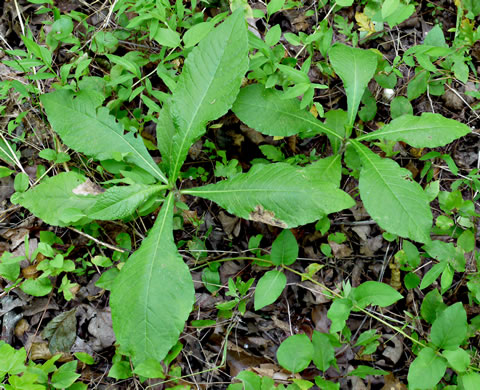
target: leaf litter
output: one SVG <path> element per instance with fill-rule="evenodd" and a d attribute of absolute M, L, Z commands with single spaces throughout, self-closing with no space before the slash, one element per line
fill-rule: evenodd
<path fill-rule="evenodd" d="M 309 284 L 302 286 L 297 281 L 289 284 L 288 291 L 277 304 L 269 308 L 271 316 L 260 316 L 248 310 L 243 318 L 224 319 L 224 324 L 206 330 L 187 328 L 183 340 L 188 339 L 183 353 L 192 357 L 177 359 L 185 372 L 201 370 L 218 362 L 225 342 L 226 324 L 235 322 L 235 337 L 227 341 L 227 370 L 195 376 L 207 386 L 222 388 L 220 384 L 228 382 L 243 369 L 250 369 L 260 374 L 272 377 L 280 381 L 289 379 L 289 375 L 276 364 L 275 355 L 276 348 L 291 332 L 311 334 L 314 329 L 327 333 L 329 324 L 326 314 L 328 303 L 321 298 L 323 290 Z M 114 339 L 105 296 L 87 295 L 100 309 L 85 304 L 87 297 L 66 304 L 61 296 L 52 296 L 52 301 L 37 297 L 27 303 L 26 296 L 11 299 L 14 293 L 4 296 L 2 291 L 0 315 L 7 330 L 2 333 L 2 339 L 31 350 L 32 358 L 45 359 L 48 355 L 44 350 L 69 352 L 74 344 L 81 345 L 77 339 L 83 340 L 85 351 L 102 353 L 111 358 Z M 321 261 L 324 267 L 316 277 L 317 281 L 333 289 L 337 288 L 345 280 L 355 280 L 352 284 L 357 285 L 366 280 L 377 280 L 388 274 L 387 262 L 391 261 L 387 246 L 377 226 L 367 229 L 360 225 L 345 225 L 345 229 L 353 231 L 360 241 L 340 244 L 319 238 L 332 247 L 333 258 L 328 258 L 321 253 L 317 241 L 305 261 L 293 266 L 302 273 L 309 261 Z M 225 242 L 215 246 L 215 251 L 206 258 L 220 257 L 223 250 L 241 255 L 248 251 L 247 242 L 250 237 L 260 232 L 264 235 L 262 248 L 271 244 L 281 228 L 288 227 L 283 221 L 277 219 L 274 213 L 258 205 L 250 214 L 251 223 L 218 216 L 220 224 L 214 226 L 225 234 Z M 381 384 L 355 377 L 347 379 L 346 375 L 353 369 L 352 362 L 355 355 L 352 346 L 335 349 L 340 374 L 330 369 L 325 374 L 325 378 L 338 380 L 341 388 L 361 388 L 405 389 L 405 383 L 392 374 L 386 375 Z M 9 242 L 4 250 L 18 250 L 17 254 L 25 254 L 25 245 L 21 243 L 26 233 L 31 238 L 30 243 L 38 242 L 38 230 L 49 228 L 36 219 L 29 220 L 26 226 L 18 229 L 19 215 L 12 213 L 2 223 L 10 228 L 1 230 L 2 237 Z M 385 328 L 379 327 L 384 344 L 376 354 L 376 364 L 383 369 L 394 371 L 407 362 L 402 358 L 403 344 Z M 478 147 L 474 134 L 455 146 L 455 160 L 465 167 L 474 168 L 479 160 L 473 149 Z M 296 13 L 279 11 L 277 18 L 288 21 L 286 31 L 306 31 L 313 26 L 313 20 L 303 17 L 305 9 Z M 257 274 L 255 268 L 228 261 L 220 270 L 224 287 L 229 277 L 246 279 Z M 468 120 L 466 111 L 455 93 L 447 92 L 445 105 L 458 117 Z M 409 45 L 424 32 L 419 20 L 422 16 L 414 15 L 413 20 L 407 27 L 407 37 L 402 44 Z M 335 216 L 338 221 L 350 222 L 368 218 L 364 210 L 359 207 Z M 366 318 L 358 314 L 349 319 L 347 323 L 353 333 L 367 330 Z M 241 124 L 242 130 L 253 144 L 268 144 L 272 141 Z M 249 164 L 249 152 L 243 142 L 232 138 L 231 144 L 236 146 L 235 153 L 239 151 L 247 156 L 239 155 L 241 164 Z M 200 314 L 206 319 L 216 319 L 213 307 L 218 300 L 227 299 L 221 290 L 214 301 L 203 306 L 210 312 Z M 0 199 L 3 203 L 12 191 L 13 182 L 2 179 L 2 193 Z M 73 192 L 83 195 L 100 193 L 95 185 L 85 188 L 84 183 Z M 297 148 L 306 154 L 313 149 L 313 144 L 297 143 Z M 194 227 L 178 234 L 180 239 L 190 239 L 195 232 Z M 211 212 L 215 215 L 221 215 L 202 202 L 199 207 L 204 213 Z M 39 327 L 48 344 L 32 331 L 32 326 Z M 298 233 L 300 238 L 313 233 L 311 227 L 307 227 Z M 84 287 L 89 284 L 88 278 L 82 277 L 77 279 Z M 116 228 L 133 231 L 138 228 L 131 225 Z M 337 101 L 330 96 L 325 105 L 335 105 Z M 435 101 L 435 110 L 446 111 L 439 103 Z M 73 241 L 72 232 L 59 232 Z M 195 266 L 194 259 L 186 258 L 189 266 Z M 361 262 L 348 261 L 353 257 L 362 258 Z M 309 379 L 308 372 L 296 378 Z M 88 253 L 87 246 L 76 249 Z M 9 284 L 2 281 L 1 289 L 5 289 Z M 344 16 L 352 21 L 347 9 Z M 206 247 L 212 246 L 207 236 Z M 303 247 L 299 256 L 306 256 Z M 389 55 L 394 56 L 394 51 L 392 46 Z M 404 371 L 397 375 L 406 378 Z M 368 19 L 363 23 L 370 28 Z M 421 103 L 428 106 L 426 98 Z M 190 156 L 195 161 L 199 155 Z M 79 317 L 77 329 L 76 312 Z M 206 297 L 212 294 L 201 293 Z M 271 226 L 260 226 L 264 223 Z"/>

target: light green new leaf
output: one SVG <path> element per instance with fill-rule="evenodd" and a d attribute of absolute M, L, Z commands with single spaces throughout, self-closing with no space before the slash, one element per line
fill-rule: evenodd
<path fill-rule="evenodd" d="M 324 133 L 341 141 L 342 137 L 318 120 L 309 112 L 300 108 L 298 99 L 282 99 L 283 93 L 274 89 L 265 89 L 261 84 L 254 84 L 246 87 L 241 90 L 232 108 L 233 111 L 240 120 L 252 128 L 264 134 L 274 136 L 289 136 L 295 134 L 306 132 L 316 134 L 320 134 Z"/>
<path fill-rule="evenodd" d="M 467 318 L 465 310 L 461 302 L 458 302 L 442 311 L 434 322 L 431 329 L 430 338 L 433 344 L 439 348 L 442 348 L 448 350 L 454 350 L 458 348 L 466 338 L 467 332 Z"/>
<path fill-rule="evenodd" d="M 112 311 L 113 326 L 117 340 L 121 347 L 133 357 L 135 364 L 139 363 L 149 358 L 162 360 L 176 343 L 194 303 L 194 289 L 192 280 L 189 270 L 178 253 L 173 237 L 172 223 L 174 194 L 170 193 L 165 201 L 153 227 L 139 249 L 130 257 L 115 280 L 112 290 L 110 302 Z"/>
<path fill-rule="evenodd" d="M 283 272 L 276 270 L 272 270 L 265 273 L 259 280 L 255 290 L 254 297 L 254 306 L 255 310 L 259 310 L 268 305 L 274 303 L 281 294 L 286 285 L 287 278 Z"/>
<path fill-rule="evenodd" d="M 347 97 L 348 111 L 348 123 L 352 126 L 355 120 L 360 102 L 363 95 L 368 84 L 373 77 L 377 66 L 377 55 L 370 51 L 351 47 L 345 45 L 339 44 L 332 47 L 329 52 L 329 58 L 334 70 L 339 76 L 342 79 Z"/>
<path fill-rule="evenodd" d="M 391 233 L 420 242 L 426 242 L 430 239 L 429 234 L 432 222 L 432 217 L 427 196 L 419 184 L 407 179 L 411 172 L 400 167 L 393 160 L 381 158 L 360 143 L 353 141 L 352 142 L 362 162 L 359 184 L 360 195 L 367 211 L 380 227 Z"/>
<path fill-rule="evenodd" d="M 66 226 L 76 221 L 69 221 L 66 217 L 68 210 L 75 209 L 82 212 L 92 206 L 95 202 L 95 197 L 92 195 L 80 195 L 81 191 L 76 191 L 87 180 L 81 175 L 74 172 L 64 172 L 55 176 L 44 179 L 40 184 L 26 192 L 16 194 L 16 202 L 26 208 L 49 225 L 60 226 Z"/>
<path fill-rule="evenodd" d="M 248 68 L 248 44 L 246 24 L 243 9 L 238 9 L 219 26 L 213 30 L 191 51 L 186 60 L 171 101 L 170 113 L 176 128 L 177 132 L 171 141 L 170 155 L 163 156 L 170 168 L 170 179 L 174 182 L 193 142 L 204 133 L 207 122 L 218 118 L 225 114 L 231 107 L 238 93 L 242 79 Z"/>
<path fill-rule="evenodd" d="M 145 170 L 157 178 L 166 183 L 167 179 L 150 156 L 141 138 L 136 136 L 131 132 L 124 134 L 123 124 L 117 122 L 106 107 L 97 108 L 101 101 L 93 98 L 91 91 L 83 91 L 76 95 L 71 91 L 65 89 L 42 95 L 40 99 L 46 111 L 49 121 L 53 128 L 60 136 L 65 144 L 71 148 L 99 160 L 111 159 L 120 154 L 125 154 L 127 159 Z"/>
<path fill-rule="evenodd" d="M 447 365 L 446 360 L 439 356 L 437 356 L 434 350 L 428 347 L 426 347 L 420 351 L 417 357 L 410 366 L 408 374 L 408 382 L 412 389 L 433 389 L 436 384 L 440 381 L 445 373 Z"/>
<path fill-rule="evenodd" d="M 369 305 L 374 305 L 384 307 L 391 305 L 402 298 L 403 296 L 391 286 L 384 283 L 373 281 L 367 281 L 358 286 L 354 291 L 354 297 L 357 302 L 357 305 L 363 308 Z"/>
<path fill-rule="evenodd" d="M 395 119 L 387 125 L 378 130 L 358 138 L 359 141 L 377 139 L 382 139 L 394 141 L 402 141 L 414 147 L 419 148 L 424 147 L 433 148 L 443 146 L 471 132 L 469 127 L 455 120 L 446 118 L 439 114 L 429 113 L 424 113 L 420 116 L 404 115 Z"/>
<path fill-rule="evenodd" d="M 243 218 L 265 223 L 286 229 L 313 222 L 327 214 L 352 207 L 355 203 L 346 193 L 337 188 L 334 183 L 323 181 L 321 177 L 313 177 L 307 169 L 297 168 L 285 163 L 266 165 L 256 165 L 247 173 L 239 174 L 232 178 L 202 187 L 182 191 L 182 193 L 198 196 L 216 202 L 231 213 Z"/>
<path fill-rule="evenodd" d="M 96 197 L 96 203 L 86 212 L 90 219 L 105 220 L 110 220 L 121 219 L 129 216 L 144 202 L 152 195 L 165 189 L 165 186 L 161 185 L 156 185 L 150 186 L 138 184 L 127 186 L 115 186 L 110 188 L 106 191 Z"/>

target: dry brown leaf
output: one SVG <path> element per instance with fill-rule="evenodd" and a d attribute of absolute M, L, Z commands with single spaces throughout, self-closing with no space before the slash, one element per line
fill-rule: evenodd
<path fill-rule="evenodd" d="M 241 226 L 241 222 L 239 218 L 237 217 L 228 216 L 225 212 L 221 211 L 220 210 L 218 217 L 226 234 L 230 236 L 232 233 L 234 237 L 238 237 L 240 233 Z"/>
<path fill-rule="evenodd" d="M 395 364 L 399 361 L 403 353 L 403 344 L 399 339 L 398 337 L 394 335 L 389 335 L 387 334 L 382 336 L 383 339 L 388 342 L 393 343 L 394 346 L 387 345 L 387 346 L 383 352 L 382 355 L 386 357 L 392 361 L 394 365 Z"/>
<path fill-rule="evenodd" d="M 344 258 L 350 256 L 353 252 L 353 251 L 350 247 L 345 244 L 339 244 L 333 241 L 329 241 L 329 244 L 331 248 L 335 258 Z"/>
<path fill-rule="evenodd" d="M 403 383 L 397 379 L 395 378 L 393 374 L 389 374 L 385 376 L 384 377 L 385 381 L 385 385 L 383 386 L 381 390 L 407 390 L 407 386 Z"/>

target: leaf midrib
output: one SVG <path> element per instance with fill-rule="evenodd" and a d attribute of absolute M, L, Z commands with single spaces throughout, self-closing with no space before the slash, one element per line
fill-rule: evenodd
<path fill-rule="evenodd" d="M 165 212 L 164 217 L 162 221 L 154 248 L 152 259 L 149 264 L 150 266 L 147 276 L 146 289 L 146 296 L 151 298 L 150 289 L 154 266 L 156 265 L 156 261 L 157 255 L 163 235 L 163 233 L 168 217 L 169 211 L 173 197 L 173 193 L 171 191 L 166 199 L 164 205 L 161 207 L 165 207 Z M 145 326 L 144 328 L 145 340 L 149 340 L 147 328 L 148 323 L 147 318 L 147 312 L 149 309 L 149 305 L 145 304 L 144 309 Z"/>
<path fill-rule="evenodd" d="M 177 150 L 175 164 L 174 162 L 171 180 L 175 181 L 180 169 L 180 159 L 182 158 L 183 152 L 187 139 L 190 139 L 190 134 L 195 126 L 193 125 L 197 122 L 195 119 L 203 103 L 205 97 L 209 92 L 218 72 L 221 63 L 222 63 L 225 56 L 225 50 L 223 50 L 219 60 L 216 64 L 215 71 L 211 73 L 211 77 L 209 78 L 208 87 L 204 89 L 204 92 L 200 100 L 200 103 L 194 109 L 194 115 L 191 116 L 191 120 L 188 124 L 186 131 L 183 134 L 179 150 Z M 226 47 L 230 41 L 233 30 L 233 28 L 229 31 L 229 36 L 225 43 L 224 47 Z M 175 99 L 172 99 L 173 106 Z M 174 123 L 174 124 L 176 128 L 176 123 Z"/>
<path fill-rule="evenodd" d="M 93 120 L 96 122 L 100 123 L 103 127 L 107 128 L 111 132 L 130 148 L 134 153 L 136 155 L 150 167 L 152 168 L 153 172 L 155 172 L 161 180 L 167 183 L 168 181 L 164 175 L 149 162 L 129 143 L 123 134 L 119 134 L 112 128 L 108 125 L 98 120 L 97 116 L 92 116 L 87 113 L 82 112 L 77 110 L 73 107 L 67 107 L 74 112 L 84 116 Z M 53 102 L 61 109 L 65 107 L 55 101 Z M 86 151 L 85 154 L 89 154 Z"/>
<path fill-rule="evenodd" d="M 408 215 L 409 219 L 413 221 L 415 226 L 417 227 L 418 231 L 422 232 L 422 228 L 416 223 L 416 219 L 412 218 L 408 212 L 408 207 L 407 209 L 397 196 L 395 192 L 391 189 L 387 182 L 381 174 L 374 163 L 370 160 L 368 156 L 358 145 L 357 146 L 355 142 L 352 144 L 357 147 L 355 148 L 362 153 L 376 173 L 378 177 L 380 177 L 381 180 L 392 195 L 397 201 L 401 206 L 405 213 Z"/>
<path fill-rule="evenodd" d="M 343 137 L 338 134 L 317 120 L 316 121 L 308 119 L 300 115 L 295 115 L 297 114 L 287 111 L 280 110 L 275 108 L 275 112 L 277 112 L 290 117 L 304 121 L 314 126 L 315 127 L 322 129 L 323 132 L 332 136 L 335 137 L 341 141 L 343 141 Z M 258 105 L 242 102 L 243 105 L 249 106 L 253 107 L 258 108 Z M 277 107 L 276 104 L 275 107 Z"/>

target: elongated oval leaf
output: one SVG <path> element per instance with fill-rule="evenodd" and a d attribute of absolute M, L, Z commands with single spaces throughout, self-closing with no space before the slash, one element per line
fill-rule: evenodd
<path fill-rule="evenodd" d="M 266 306 L 271 304 L 275 302 L 281 294 L 286 285 L 287 280 L 285 274 L 280 271 L 276 270 L 272 270 L 265 273 L 259 280 L 255 290 L 254 299 L 254 306 L 255 310 L 259 310 Z"/>
<path fill-rule="evenodd" d="M 273 243 L 271 251 L 271 260 L 274 265 L 290 265 L 294 263 L 297 259 L 299 251 L 298 243 L 294 235 L 291 231 L 287 229 L 282 231 L 277 237 Z"/>
<path fill-rule="evenodd" d="M 16 202 L 24 207 L 48 224 L 56 226 L 66 226 L 76 221 L 70 221 L 67 217 L 68 210 L 76 209 L 80 212 L 85 210 L 92 206 L 95 202 L 95 197 L 91 195 L 78 195 L 73 191 L 87 181 L 84 176 L 74 172 L 64 172 L 55 176 L 44 179 L 41 183 L 25 193 L 19 193 L 15 194 Z"/>
<path fill-rule="evenodd" d="M 348 111 L 348 122 L 351 126 L 354 123 L 361 99 L 369 82 L 373 78 L 377 65 L 377 55 L 371 51 L 355 48 L 341 44 L 332 47 L 329 52 L 329 58 L 333 68 L 338 75 L 342 79 L 347 97 Z"/>
<path fill-rule="evenodd" d="M 171 156 L 163 156 L 170 167 L 170 181 L 175 181 L 192 143 L 205 132 L 206 123 L 222 116 L 230 109 L 238 93 L 243 76 L 248 68 L 248 44 L 246 24 L 243 10 L 239 9 L 223 23 L 208 34 L 190 53 L 186 60 L 171 101 L 170 112 L 177 131 L 172 140 L 172 147 L 168 148 L 171 152 Z"/>
<path fill-rule="evenodd" d="M 101 101 L 95 98 L 87 91 L 82 91 L 77 96 L 71 91 L 65 89 L 42 95 L 40 99 L 46 111 L 49 121 L 56 133 L 58 133 L 65 144 L 71 148 L 99 160 L 111 159 L 118 154 L 126 154 L 128 160 L 144 169 L 157 178 L 166 183 L 167 179 L 150 156 L 141 138 L 135 136 L 131 132 L 124 134 L 123 125 L 115 121 L 115 118 L 111 115 L 106 107 L 97 108 Z"/>
<path fill-rule="evenodd" d="M 342 137 L 318 120 L 308 111 L 300 109 L 298 99 L 282 99 L 283 93 L 274 89 L 265 89 L 261 84 L 254 84 L 246 87 L 241 90 L 232 108 L 233 111 L 241 121 L 258 131 L 264 134 L 274 136 L 288 136 L 299 133 L 320 134 L 327 134 L 335 139 L 344 140 Z"/>
<path fill-rule="evenodd" d="M 96 203 L 87 212 L 90 219 L 107 220 L 121 219 L 129 216 L 145 201 L 152 195 L 166 188 L 165 186 L 159 185 L 150 186 L 135 184 L 136 185 L 124 186 L 125 187 L 116 186 L 109 189 L 96 197 Z"/>
<path fill-rule="evenodd" d="M 214 201 L 232 213 L 240 217 L 269 224 L 283 228 L 290 228 L 316 221 L 326 214 L 354 206 L 354 201 L 348 195 L 331 182 L 322 181 L 322 177 L 312 177 L 307 169 L 297 168 L 285 163 L 266 165 L 256 165 L 248 172 L 220 182 L 197 188 L 182 191 L 183 193 L 194 195 Z"/>
<path fill-rule="evenodd" d="M 128 260 L 115 280 L 112 290 L 110 303 L 112 311 L 113 326 L 118 342 L 124 350 L 131 354 L 136 364 L 150 358 L 162 360 L 168 352 L 176 343 L 194 303 L 194 289 L 192 279 L 188 268 L 179 254 L 173 239 L 172 223 L 173 215 L 173 192 L 165 201 L 152 229 L 140 247 Z"/>
<path fill-rule="evenodd" d="M 387 125 L 378 130 L 361 137 L 357 140 L 363 140 L 382 139 L 396 141 L 402 141 L 416 148 L 426 147 L 431 148 L 443 146 L 471 132 L 469 127 L 455 120 L 446 118 L 439 114 L 429 113 L 424 113 L 420 116 L 404 115 L 394 120 Z"/>
<path fill-rule="evenodd" d="M 427 196 L 418 183 L 408 180 L 409 171 L 400 167 L 393 160 L 381 158 L 360 143 L 352 141 L 362 163 L 359 184 L 360 195 L 367 211 L 380 227 L 391 233 L 420 242 L 427 242 L 430 238 L 430 230 L 432 222 L 432 217 Z"/>
<path fill-rule="evenodd" d="M 367 281 L 358 286 L 354 291 L 354 297 L 357 302 L 357 305 L 363 308 L 369 305 L 374 305 L 384 307 L 391 305 L 397 301 L 402 298 L 402 295 L 392 287 L 384 283 L 373 281 Z"/>

